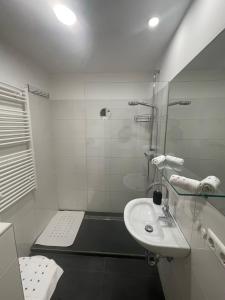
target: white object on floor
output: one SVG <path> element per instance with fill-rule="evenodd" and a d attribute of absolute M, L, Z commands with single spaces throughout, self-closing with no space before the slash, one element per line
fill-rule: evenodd
<path fill-rule="evenodd" d="M 72 245 L 75 239 L 79 229 L 84 216 L 84 212 L 82 211 L 60 211 L 56 213 L 56 214 L 51 220 L 40 236 L 38 238 L 34 244 L 38 244 L 48 246 L 54 246 L 67 247 Z"/>
<path fill-rule="evenodd" d="M 181 167 L 184 163 L 184 159 L 177 157 L 169 155 L 165 155 L 167 156 L 165 158 L 168 163 L 173 163 L 179 165 L 181 165 Z"/>
<path fill-rule="evenodd" d="M 215 193 L 218 188 L 220 184 L 220 179 L 215 176 L 208 176 L 200 182 L 200 187 L 199 185 L 198 193 Z"/>
<path fill-rule="evenodd" d="M 19 262 L 22 282 L 25 300 L 49 300 L 53 294 L 59 279 L 63 273 L 63 270 L 56 264 L 54 260 L 49 259 L 43 256 L 34 256 L 32 257 L 23 257 L 19 258 Z"/>
<path fill-rule="evenodd" d="M 181 188 L 192 193 L 197 193 L 199 189 L 200 185 L 201 182 L 197 180 L 177 175 L 172 175 L 169 180 L 169 182 L 173 185 Z"/>
<path fill-rule="evenodd" d="M 159 155 L 161 156 L 158 156 L 154 158 L 153 158 L 151 162 L 153 163 L 151 164 L 158 165 L 163 162 L 164 162 L 166 158 L 165 157 L 164 155 Z"/>

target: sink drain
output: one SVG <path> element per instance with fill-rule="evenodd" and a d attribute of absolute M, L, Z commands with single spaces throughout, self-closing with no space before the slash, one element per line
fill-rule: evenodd
<path fill-rule="evenodd" d="M 146 225 L 145 228 L 146 231 L 151 233 L 152 231 L 153 233 L 153 227 L 150 225 Z"/>

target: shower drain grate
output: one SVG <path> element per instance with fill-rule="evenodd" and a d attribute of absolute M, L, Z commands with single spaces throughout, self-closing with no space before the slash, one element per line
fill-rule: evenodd
<path fill-rule="evenodd" d="M 111 216 L 95 215 L 85 215 L 85 217 L 83 218 L 88 219 L 95 220 L 114 221 L 119 221 L 124 222 L 124 221 L 123 217 L 117 216 Z"/>

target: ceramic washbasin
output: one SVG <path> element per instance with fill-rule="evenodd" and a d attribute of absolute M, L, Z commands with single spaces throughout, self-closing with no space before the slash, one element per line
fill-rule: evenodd
<path fill-rule="evenodd" d="M 159 216 L 163 216 L 162 207 L 154 204 L 151 198 L 140 198 L 130 201 L 126 206 L 124 212 L 124 219 L 126 227 L 129 232 L 137 242 L 141 244 L 143 247 L 152 252 L 160 255 L 164 257 L 183 257 L 188 256 L 190 252 L 190 248 L 175 220 L 173 218 L 172 224 L 170 225 L 162 220 L 159 220 Z M 152 233 L 145 230 L 150 228 L 150 232 L 153 229 Z"/>

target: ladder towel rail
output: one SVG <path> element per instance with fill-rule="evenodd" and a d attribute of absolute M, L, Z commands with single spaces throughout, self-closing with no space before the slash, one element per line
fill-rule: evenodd
<path fill-rule="evenodd" d="M 0 213 L 17 202 L 28 193 L 37 187 L 33 145 L 32 136 L 28 93 L 27 88 L 22 89 L 4 83 L 0 83 Z"/>

